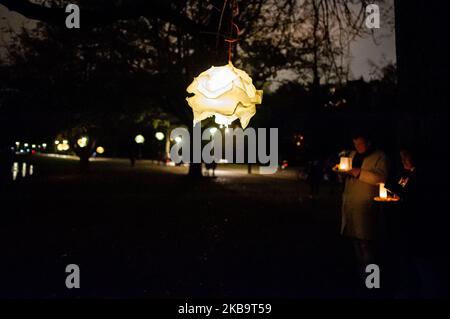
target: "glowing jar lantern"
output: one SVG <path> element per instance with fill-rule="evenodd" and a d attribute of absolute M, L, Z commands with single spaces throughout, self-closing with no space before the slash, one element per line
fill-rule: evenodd
<path fill-rule="evenodd" d="M 379 197 L 383 199 L 387 199 L 388 197 L 388 192 L 386 188 L 385 187 L 385 183 L 380 183 L 379 186 Z"/>
<path fill-rule="evenodd" d="M 256 105 L 262 103 L 263 90 L 257 90 L 252 83 L 252 80 L 246 72 L 236 68 L 230 61 L 228 65 L 217 67 L 212 67 L 198 76 L 194 80 L 187 89 L 187 93 L 194 94 L 186 99 L 193 112 L 195 124 L 207 118 L 214 116 L 216 124 L 228 126 L 237 119 L 239 119 L 242 127 L 245 129 L 251 119 L 256 112 Z"/>
<path fill-rule="evenodd" d="M 348 171 L 352 169 L 352 158 L 348 157 L 341 157 L 340 159 L 339 170 L 342 171 Z"/>

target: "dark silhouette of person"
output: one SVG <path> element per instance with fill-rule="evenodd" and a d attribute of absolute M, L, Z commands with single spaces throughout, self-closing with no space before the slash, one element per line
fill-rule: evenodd
<path fill-rule="evenodd" d="M 209 177 L 209 173 L 211 169 L 212 171 L 212 177 L 215 177 L 215 171 L 217 167 L 217 165 L 216 161 L 212 161 L 211 163 L 205 163 L 205 167 L 207 171 L 207 174 Z"/>
<path fill-rule="evenodd" d="M 396 272 L 401 286 L 396 288 L 403 293 L 407 293 L 406 297 L 419 297 L 432 298 L 436 284 L 434 281 L 432 256 L 430 254 L 430 250 L 436 243 L 432 242 L 430 234 L 433 230 L 428 219 L 432 219 L 432 216 L 424 216 L 430 208 L 426 202 L 424 194 L 427 183 L 420 167 L 417 167 L 417 159 L 414 152 L 410 149 L 404 148 L 400 152 L 400 157 L 402 164 L 401 172 L 394 178 L 389 180 L 386 184 L 386 188 L 393 193 L 400 197 L 400 202 L 394 209 L 390 211 L 389 228 L 389 236 L 398 256 Z"/>
<path fill-rule="evenodd" d="M 133 141 L 128 144 L 128 157 L 130 161 L 131 166 L 134 167 L 135 167 L 136 160 L 137 154 L 137 146 L 135 142 Z"/>

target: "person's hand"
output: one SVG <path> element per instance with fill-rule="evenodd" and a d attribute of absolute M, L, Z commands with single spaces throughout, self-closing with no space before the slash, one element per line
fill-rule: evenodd
<path fill-rule="evenodd" d="M 355 168 L 351 169 L 349 172 L 348 170 L 348 174 L 355 178 L 358 178 L 361 172 L 361 169 L 359 168 Z"/>

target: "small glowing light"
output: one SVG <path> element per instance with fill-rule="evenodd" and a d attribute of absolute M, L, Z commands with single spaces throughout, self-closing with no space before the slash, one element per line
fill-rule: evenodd
<path fill-rule="evenodd" d="M 57 150 L 61 152 L 66 151 L 68 151 L 70 148 L 68 144 L 58 144 L 57 146 Z"/>
<path fill-rule="evenodd" d="M 176 166 L 175 162 L 171 161 L 167 161 L 166 164 L 166 166 L 172 167 Z"/>
<path fill-rule="evenodd" d="M 63 143 L 64 144 L 68 144 L 68 140 L 63 140 L 62 144 Z"/>
<path fill-rule="evenodd" d="M 84 148 L 87 147 L 88 143 L 88 138 L 86 137 L 82 137 L 78 139 L 77 142 L 77 143 L 80 148 Z"/>
<path fill-rule="evenodd" d="M 218 129 L 214 127 L 210 128 L 210 131 L 213 136 L 217 131 Z"/>
<path fill-rule="evenodd" d="M 379 186 L 379 197 L 382 198 L 387 198 L 388 196 L 387 189 L 385 187 L 385 183 L 380 183 Z"/>
<path fill-rule="evenodd" d="M 341 157 L 340 159 L 339 170 L 343 171 L 347 171 L 352 169 L 352 158 L 348 157 Z"/>
<path fill-rule="evenodd" d="M 143 135 L 140 134 L 135 137 L 135 142 L 138 144 L 143 144 L 145 141 L 145 139 Z"/>
<path fill-rule="evenodd" d="M 165 137 L 164 133 L 160 132 L 157 132 L 155 135 L 156 139 L 160 141 L 162 141 Z"/>
<path fill-rule="evenodd" d="M 300 147 L 301 146 L 301 142 L 297 142 L 296 145 Z"/>
<path fill-rule="evenodd" d="M 176 144 L 177 143 L 181 143 L 182 142 L 182 138 L 179 136 L 178 135 L 175 139 Z"/>
<path fill-rule="evenodd" d="M 102 146 L 98 146 L 100 147 L 97 147 L 96 152 L 98 154 L 102 154 L 106 151 L 105 150 Z"/>
<path fill-rule="evenodd" d="M 15 144 L 18 148 L 20 146 L 20 142 L 15 142 Z"/>
<path fill-rule="evenodd" d="M 42 146 L 43 148 L 47 148 L 47 144 L 45 143 L 43 143 Z"/>
<path fill-rule="evenodd" d="M 29 174 L 31 177 L 34 173 L 34 167 L 35 166 L 31 165 L 29 167 Z"/>
<path fill-rule="evenodd" d="M 60 141 L 59 140 L 55 140 L 54 144 L 55 142 L 55 145 L 59 145 L 60 143 Z"/>
<path fill-rule="evenodd" d="M 25 143 L 24 146 L 26 148 L 30 145 L 27 143 Z"/>
<path fill-rule="evenodd" d="M 36 145 L 34 144 L 32 144 L 32 148 L 36 149 L 34 148 L 36 148 Z"/>

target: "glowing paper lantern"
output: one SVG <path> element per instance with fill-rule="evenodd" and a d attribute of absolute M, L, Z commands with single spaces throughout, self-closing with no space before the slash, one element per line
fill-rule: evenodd
<path fill-rule="evenodd" d="M 87 137 L 83 137 L 79 139 L 78 139 L 77 143 L 79 147 L 84 148 L 87 146 L 88 139 Z"/>
<path fill-rule="evenodd" d="M 215 123 L 222 125 L 229 125 L 238 118 L 243 128 L 247 126 L 250 120 L 256 112 L 256 105 L 262 103 L 263 90 L 257 90 L 252 83 L 252 80 L 247 73 L 234 67 L 231 61 L 228 65 L 217 67 L 212 67 L 195 78 L 191 85 L 187 88 L 187 92 L 194 95 L 187 98 L 188 105 L 193 109 L 194 119 L 194 124 L 210 117 L 215 116 Z"/>
<path fill-rule="evenodd" d="M 155 134 L 155 138 L 159 141 L 162 141 L 165 137 L 164 133 L 160 132 L 158 132 Z"/>
<path fill-rule="evenodd" d="M 81 137 L 81 138 L 77 140 L 77 143 L 80 148 L 84 148 L 87 147 L 88 143 L 88 138 L 86 137 Z"/>
<path fill-rule="evenodd" d="M 342 171 L 348 171 L 352 169 L 352 158 L 348 157 L 341 157 L 340 159 L 339 170 Z"/>
<path fill-rule="evenodd" d="M 70 147 L 69 144 L 58 144 L 57 146 L 57 150 L 61 152 L 66 151 L 68 151 Z"/>
<path fill-rule="evenodd" d="M 139 136 L 138 134 L 135 138 L 135 142 L 138 144 L 142 144 L 146 141 L 145 140 L 144 136 L 139 134 Z"/>
<path fill-rule="evenodd" d="M 96 152 L 98 154 L 102 154 L 106 151 L 105 150 L 102 146 L 98 146 L 100 147 L 97 147 Z"/>

